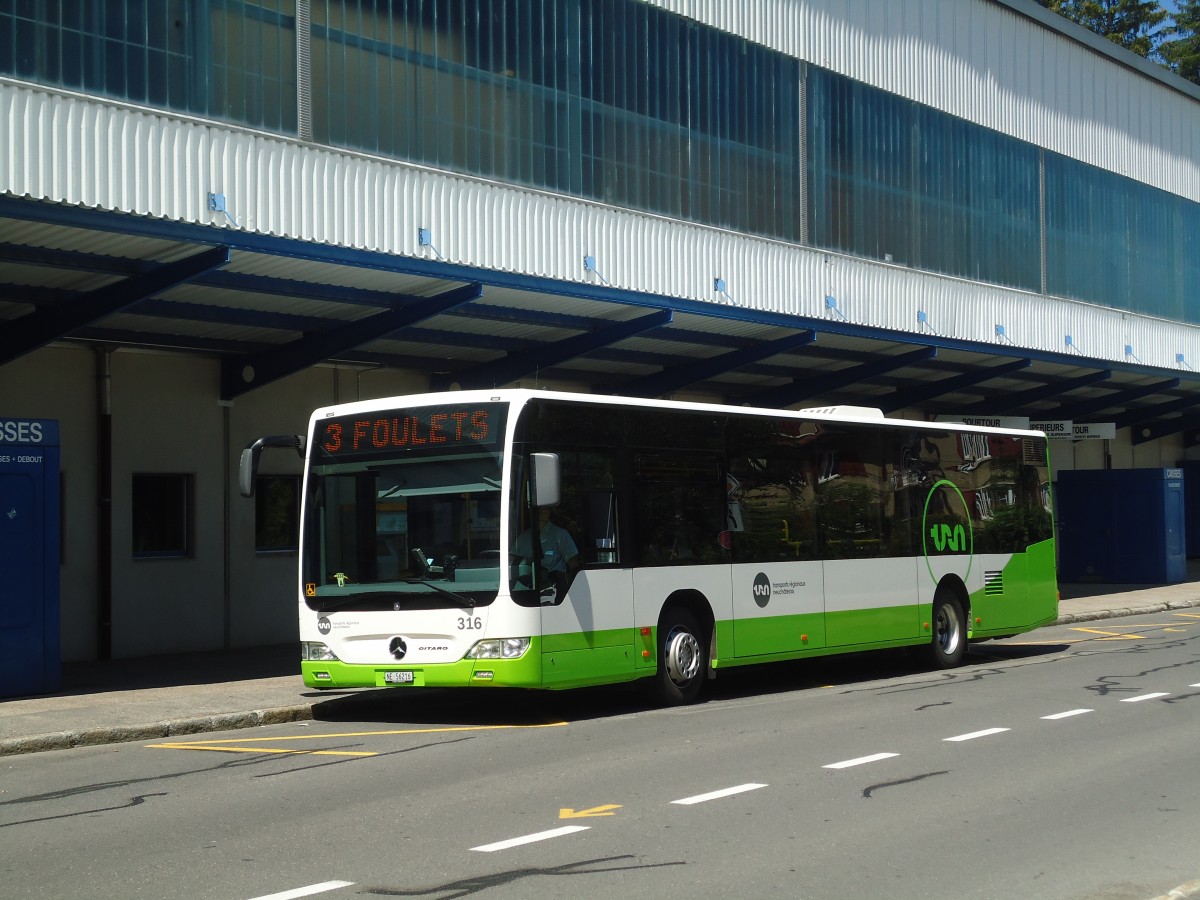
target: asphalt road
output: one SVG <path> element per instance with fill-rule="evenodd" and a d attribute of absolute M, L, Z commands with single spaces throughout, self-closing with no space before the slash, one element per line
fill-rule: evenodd
<path fill-rule="evenodd" d="M 976 648 L 963 669 L 929 674 L 902 653 L 861 656 L 724 673 L 699 706 L 670 710 L 649 709 L 625 689 L 556 694 L 375 692 L 341 704 L 340 719 L 207 735 L 148 745 L 123 745 L 9 757 L 0 761 L 0 890 L 4 897 L 272 898 L 355 896 L 537 898 L 606 894 L 627 896 L 857 898 L 1079 898 L 1148 900 L 1200 876 L 1200 611 L 1059 627 Z"/>

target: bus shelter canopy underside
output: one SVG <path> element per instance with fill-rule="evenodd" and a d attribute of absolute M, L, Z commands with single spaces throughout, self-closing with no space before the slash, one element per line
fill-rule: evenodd
<path fill-rule="evenodd" d="M 561 385 L 595 392 L 647 397 L 679 397 L 778 408 L 849 404 L 938 415 L 1023 416 L 1038 421 L 1111 422 L 1130 429 L 1134 443 L 1182 433 L 1185 446 L 1200 442 L 1200 373 L 1026 350 L 1009 344 L 984 345 L 927 334 L 889 331 L 831 319 L 813 319 L 615 289 L 600 283 L 564 283 L 428 260 L 359 252 L 265 236 L 2 197 L 0 207 L 0 366 L 54 343 L 149 348 L 211 356 L 221 361 L 221 399 L 230 400 L 316 364 L 412 370 L 427 375 L 433 389 Z"/>

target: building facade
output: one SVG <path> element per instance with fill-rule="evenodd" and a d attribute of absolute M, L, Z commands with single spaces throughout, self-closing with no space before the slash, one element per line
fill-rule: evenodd
<path fill-rule="evenodd" d="M 0 415 L 59 419 L 63 446 L 62 642 L 64 660 L 278 643 L 294 636 L 294 506 L 299 459 L 272 459 L 266 500 L 242 502 L 232 482 L 238 450 L 260 434 L 301 431 L 312 406 L 439 387 L 514 384 L 786 406 L 849 401 L 916 418 L 955 413 L 1111 423 L 1112 439 L 1055 443 L 1056 469 L 1167 466 L 1194 455 L 1200 328 L 1200 91 L 1025 0 L 379 0 L 100 0 L 0 6 Z"/>

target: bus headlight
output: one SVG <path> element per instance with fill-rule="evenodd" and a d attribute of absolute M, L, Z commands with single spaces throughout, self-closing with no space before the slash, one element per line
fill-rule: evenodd
<path fill-rule="evenodd" d="M 337 656 L 334 653 L 326 644 L 318 642 L 301 642 L 301 657 L 302 661 L 339 661 Z"/>
<path fill-rule="evenodd" d="M 520 657 L 529 649 L 531 638 L 508 638 L 506 639 L 490 639 L 477 642 L 464 656 L 468 659 L 515 659 Z"/>

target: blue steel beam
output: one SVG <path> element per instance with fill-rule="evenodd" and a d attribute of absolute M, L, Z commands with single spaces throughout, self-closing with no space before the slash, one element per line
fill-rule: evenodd
<path fill-rule="evenodd" d="M 336 355 L 392 333 L 408 325 L 433 317 L 478 298 L 482 292 L 482 285 L 472 284 L 428 298 L 423 298 L 407 304 L 331 330 L 307 336 L 298 340 L 255 355 L 223 359 L 221 370 L 221 399 L 230 400 L 259 387 L 300 371 Z"/>
<path fill-rule="evenodd" d="M 1152 384 L 1114 392 L 1105 396 L 1081 401 L 1077 403 L 1065 402 L 1046 413 L 1046 417 L 1079 420 L 1086 416 L 1106 410 L 1116 410 L 1125 409 L 1129 402 L 1175 389 L 1180 385 L 1180 379 L 1176 378 Z"/>
<path fill-rule="evenodd" d="M 131 275 L 140 274 L 153 269 L 155 264 L 147 261 L 86 252 L 31 246 L 0 242 L 0 262 L 9 262 L 53 268 L 100 272 L 108 274 Z"/>
<path fill-rule="evenodd" d="M 661 310 L 645 316 L 549 344 L 539 351 L 508 355 L 500 359 L 464 370 L 451 378 L 465 388 L 487 388 L 507 384 L 522 377 L 586 354 L 600 347 L 607 346 L 670 323 L 674 314 L 669 310 Z"/>
<path fill-rule="evenodd" d="M 995 415 L 1020 411 L 1035 403 L 1051 398 L 1067 394 L 1075 390 L 1107 380 L 1112 377 L 1112 371 L 1107 369 L 1071 379 L 1055 380 L 1041 387 L 1022 392 L 997 396 L 965 408 L 955 410 L 955 414 L 972 415 Z"/>
<path fill-rule="evenodd" d="M 1185 433 L 1183 442 L 1185 447 L 1193 446 L 1200 441 L 1200 415 L 1185 415 L 1177 418 L 1163 419 L 1142 422 L 1131 428 L 1131 441 L 1134 446 L 1174 434 Z"/>
<path fill-rule="evenodd" d="M 1143 423 L 1150 422 L 1175 413 L 1188 413 L 1200 410 L 1200 397 L 1190 396 L 1171 401 L 1151 407 L 1145 407 L 1127 411 L 1114 417 L 1114 421 L 1117 428 L 1132 427 Z"/>
<path fill-rule="evenodd" d="M 103 319 L 163 290 L 194 278 L 204 272 L 228 263 L 231 251 L 225 246 L 215 246 L 175 262 L 159 265 L 145 272 L 78 296 L 73 302 L 40 309 L 7 323 L 0 339 L 0 366 L 79 329 Z"/>
<path fill-rule="evenodd" d="M 171 334 L 151 334 L 146 332 L 88 327 L 72 334 L 72 338 L 102 344 L 148 347 L 205 353 L 212 355 L 233 355 L 241 357 L 270 351 L 275 345 L 263 343 L 186 336 Z M 408 353 L 383 353 L 375 351 L 350 350 L 331 356 L 328 360 L 357 366 L 378 368 L 385 367 L 418 371 L 433 375 L 446 372 L 446 361 L 444 357 L 420 356 Z"/>
<path fill-rule="evenodd" d="M 966 389 L 1029 367 L 1032 363 L 1027 359 L 1011 361 L 1003 364 L 981 368 L 909 389 L 896 389 L 891 395 L 886 395 L 878 401 L 877 405 L 886 413 L 915 406 L 946 395 L 962 391 Z"/>
<path fill-rule="evenodd" d="M 1075 368 L 1087 360 L 1074 353 L 1047 351 L 981 341 L 934 336 L 926 333 L 896 331 L 821 318 L 760 310 L 623 289 L 462 265 L 439 260 L 391 255 L 369 250 L 340 247 L 257 233 L 106 211 L 0 196 L 0 218 L 46 223 L 90 230 L 208 245 L 216 239 L 237 251 L 393 272 L 461 283 L 469 282 L 650 309 L 667 309 L 707 317 L 776 326 L 790 330 L 807 329 L 867 340 L 928 346 L 990 357 L 1022 358 Z M 1155 373 L 1167 378 L 1178 375 L 1185 381 L 1200 382 L 1200 372 L 1179 373 L 1176 369 L 1139 363 L 1093 360 L 1093 364 L 1112 370 L 1143 375 Z"/>
<path fill-rule="evenodd" d="M 889 356 L 867 363 L 817 375 L 796 378 L 789 384 L 745 395 L 739 399 L 752 405 L 767 408 L 784 408 L 854 384 L 934 358 L 937 354 L 936 348 L 927 346 L 910 352 Z"/>
<path fill-rule="evenodd" d="M 811 331 L 803 331 L 792 335 L 723 354 L 688 365 L 672 367 L 654 375 L 621 384 L 618 388 L 622 394 L 643 397 L 659 397 L 688 386 L 769 358 L 801 348 L 813 342 L 817 335 Z"/>

